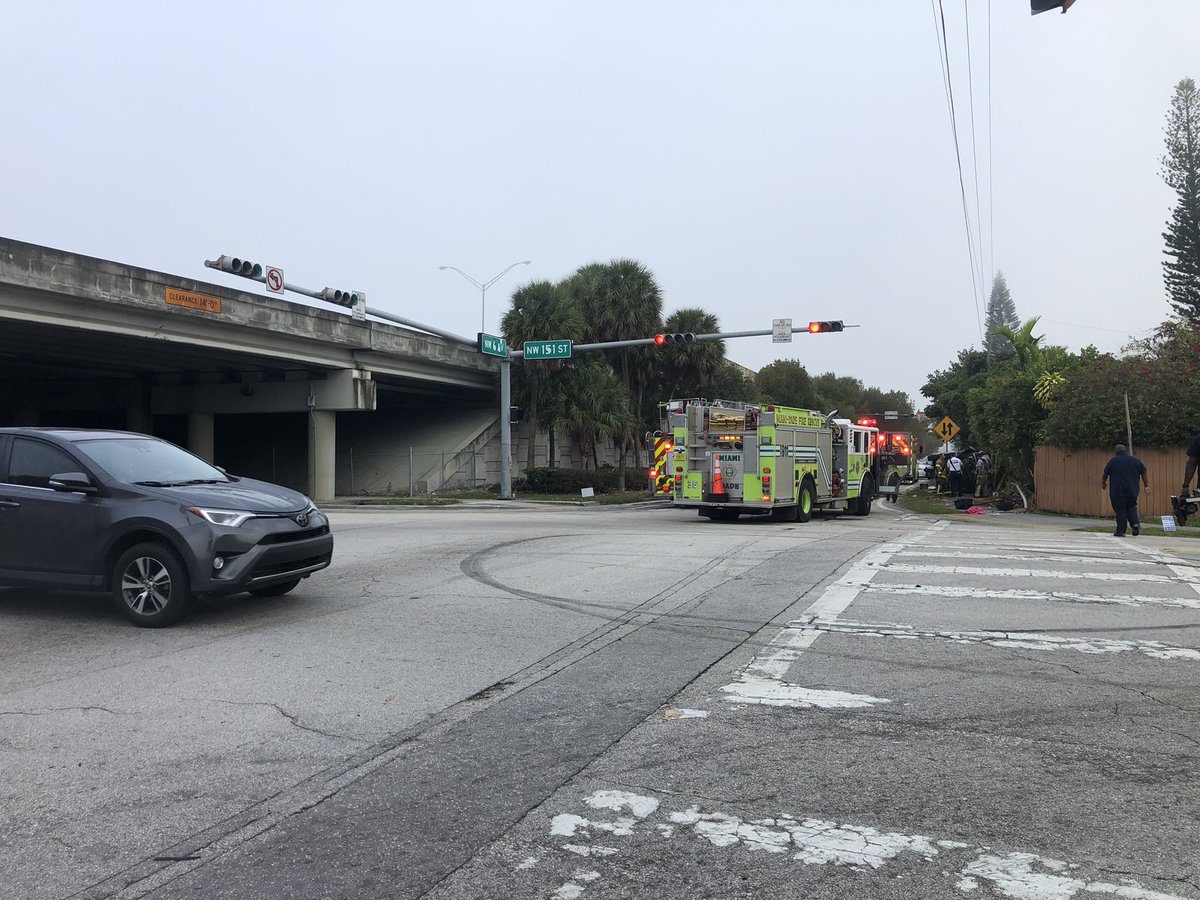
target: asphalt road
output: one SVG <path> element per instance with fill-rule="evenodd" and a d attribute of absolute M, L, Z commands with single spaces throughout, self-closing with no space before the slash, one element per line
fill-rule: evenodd
<path fill-rule="evenodd" d="M 1020 517 L 948 520 L 911 516 L 881 503 L 870 518 L 819 518 L 807 524 L 717 523 L 664 507 L 571 508 L 511 505 L 334 512 L 336 563 L 284 598 L 220 600 L 166 631 L 137 630 L 95 597 L 0 591 L 0 897 L 11 898 L 691 898 L 1200 898 L 1200 569 L 1185 542 L 1076 533 Z"/>

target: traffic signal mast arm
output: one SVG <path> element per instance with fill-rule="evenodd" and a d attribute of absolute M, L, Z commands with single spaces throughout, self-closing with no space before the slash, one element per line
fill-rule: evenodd
<path fill-rule="evenodd" d="M 665 343 L 656 337 L 647 338 L 573 345 L 572 352 L 612 349 L 638 346 L 659 345 Z M 766 336 L 775 334 L 775 329 L 703 334 L 698 334 L 693 337 L 694 341 L 705 341 L 754 336 Z M 812 333 L 810 326 L 791 328 L 792 334 L 803 333 Z M 521 349 L 509 349 L 509 355 L 514 358 L 523 358 L 525 352 Z M 844 328 L 860 327 L 857 325 L 843 325 Z"/>
<path fill-rule="evenodd" d="M 223 255 L 214 260 L 205 260 L 204 266 L 223 271 L 265 284 L 267 280 L 263 266 L 249 261 Z M 312 290 L 284 282 L 283 289 L 321 300 L 332 300 L 332 296 L 327 297 L 324 292 Z"/>
<path fill-rule="evenodd" d="M 365 303 L 365 295 L 362 295 L 362 309 L 366 315 L 414 328 L 472 348 L 476 347 L 478 342 L 450 332 L 405 318 L 373 309 L 368 309 Z M 214 260 L 205 260 L 205 266 L 260 282 L 265 284 L 267 280 L 262 266 L 249 261 L 223 255 Z M 353 309 L 353 305 L 348 302 L 341 302 L 337 295 L 348 295 L 352 296 L 352 292 L 335 291 L 326 287 L 323 291 L 315 291 L 285 282 L 282 287 L 286 290 Z"/>

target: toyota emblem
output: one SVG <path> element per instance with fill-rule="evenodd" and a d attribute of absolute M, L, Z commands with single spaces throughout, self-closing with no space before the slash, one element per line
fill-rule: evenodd
<path fill-rule="evenodd" d="M 306 527 L 309 522 L 309 517 L 307 513 L 301 513 L 295 517 L 295 521 L 299 527 Z"/>

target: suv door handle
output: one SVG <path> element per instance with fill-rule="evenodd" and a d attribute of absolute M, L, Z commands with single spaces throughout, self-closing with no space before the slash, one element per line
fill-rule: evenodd
<path fill-rule="evenodd" d="M 20 502 L 10 501 L 0 499 L 0 508 L 17 508 L 20 506 Z"/>

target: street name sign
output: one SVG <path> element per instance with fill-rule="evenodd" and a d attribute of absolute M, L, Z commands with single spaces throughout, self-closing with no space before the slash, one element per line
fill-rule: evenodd
<path fill-rule="evenodd" d="M 553 341 L 528 341 L 523 343 L 523 353 L 526 360 L 562 359 L 571 358 L 573 342 L 569 340 L 555 340 Z"/>
<path fill-rule="evenodd" d="M 792 342 L 792 321 L 789 317 L 788 319 L 773 319 L 773 332 L 772 337 L 773 343 L 788 343 Z"/>
<path fill-rule="evenodd" d="M 484 333 L 480 333 L 480 349 L 482 353 L 503 358 L 508 357 L 508 350 L 506 340 L 502 337 L 493 336 Z"/>
<path fill-rule="evenodd" d="M 950 442 L 960 430 L 959 426 L 947 416 L 939 422 L 935 428 L 935 432 L 941 437 L 944 442 Z"/>

